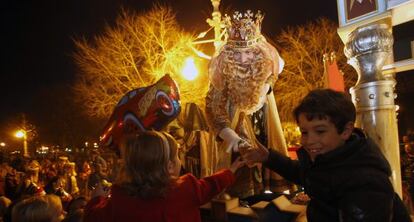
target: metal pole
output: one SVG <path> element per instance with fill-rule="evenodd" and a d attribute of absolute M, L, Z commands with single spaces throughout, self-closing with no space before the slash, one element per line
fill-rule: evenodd
<path fill-rule="evenodd" d="M 348 63 L 352 65 L 356 70 L 359 77 L 355 86 L 350 89 L 353 102 L 356 106 L 357 114 L 356 126 L 362 128 L 368 135 L 378 145 L 390 164 L 392 169 L 392 174 L 391 178 L 395 191 L 402 197 L 402 191 L 399 148 L 397 120 L 396 115 L 396 107 L 393 102 L 397 95 L 394 92 L 396 81 L 392 75 L 385 76 L 382 71 L 383 66 L 389 59 L 392 54 L 393 38 L 388 25 L 382 23 L 377 24 L 373 24 L 357 28 L 350 34 L 349 39 L 345 46 L 345 53 L 348 58 Z"/>
<path fill-rule="evenodd" d="M 29 157 L 28 150 L 27 137 L 27 133 L 28 132 L 24 131 L 23 140 L 23 154 L 25 157 Z"/>
<path fill-rule="evenodd" d="M 22 114 L 22 119 L 23 141 L 23 153 L 24 157 L 29 157 L 28 150 L 27 137 L 28 129 L 28 125 L 27 123 L 25 114 Z"/>

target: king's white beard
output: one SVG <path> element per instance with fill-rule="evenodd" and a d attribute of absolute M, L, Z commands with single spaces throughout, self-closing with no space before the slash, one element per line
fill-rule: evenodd
<path fill-rule="evenodd" d="M 256 111 L 262 107 L 264 102 L 268 87 L 265 83 L 267 79 L 270 74 L 269 72 L 270 68 L 266 68 L 267 64 L 263 61 L 259 61 L 251 64 L 228 64 L 224 70 L 228 86 L 228 95 L 230 99 L 231 104 L 247 114 L 251 114 Z"/>

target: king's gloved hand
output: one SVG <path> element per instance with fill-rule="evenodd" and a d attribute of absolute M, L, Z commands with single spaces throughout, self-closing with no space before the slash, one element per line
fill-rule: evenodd
<path fill-rule="evenodd" d="M 240 151 L 238 149 L 239 141 L 243 141 L 242 140 L 235 131 L 230 128 L 226 127 L 227 128 L 222 129 L 219 134 L 219 137 L 224 140 L 226 148 L 226 152 L 230 153 L 231 151 L 238 152 Z"/>

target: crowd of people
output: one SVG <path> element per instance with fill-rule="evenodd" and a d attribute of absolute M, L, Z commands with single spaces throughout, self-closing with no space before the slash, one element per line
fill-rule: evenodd
<path fill-rule="evenodd" d="M 401 167 L 403 186 L 403 194 L 405 203 L 410 212 L 413 212 L 414 208 L 413 202 L 414 198 L 414 132 L 410 129 L 408 129 L 406 134 L 402 136 L 402 142 L 400 145 L 400 153 Z"/>
<path fill-rule="evenodd" d="M 109 187 L 117 174 L 118 167 L 116 154 L 106 153 L 104 159 L 97 149 L 87 153 L 70 155 L 55 155 L 39 156 L 32 158 L 15 155 L 9 155 L 5 153 L 0 153 L 0 217 L 2 221 L 27 221 L 29 215 L 32 215 L 30 221 L 67 221 L 81 221 L 83 214 L 83 209 L 90 198 L 91 192 L 99 183 Z M 55 218 L 52 220 L 41 220 L 41 218 Z"/>
<path fill-rule="evenodd" d="M 208 178 L 198 179 L 192 175 L 188 174 L 184 177 L 180 177 L 182 170 L 180 161 L 178 157 L 178 144 L 174 138 L 167 133 L 160 133 L 153 131 L 149 132 L 127 138 L 124 145 L 125 158 L 121 159 L 117 155 L 109 150 L 101 155 L 99 151 L 95 150 L 85 155 L 53 155 L 45 157 L 31 158 L 1 153 L 0 158 L 0 221 L 21 222 L 41 222 L 45 221 L 56 222 L 63 221 L 68 222 L 91 221 L 134 221 L 138 218 L 132 214 L 145 212 L 146 217 L 137 216 L 145 221 L 151 221 L 155 218 L 162 222 L 164 218 L 171 218 L 174 222 L 178 214 L 187 221 L 202 221 L 198 209 L 200 205 L 206 203 L 234 182 L 234 172 L 243 165 L 242 161 L 235 161 L 230 169 L 224 170 Z M 169 215 L 159 214 L 159 209 L 163 202 L 169 202 Z M 177 209 L 171 208 L 179 198 L 185 205 L 186 211 L 178 211 L 185 206 L 177 205 Z M 168 199 L 164 199 L 166 194 L 174 187 L 181 188 Z M 150 199 L 156 199 L 163 196 L 149 206 L 145 207 Z M 183 202 L 183 198 L 184 194 L 188 196 L 187 200 Z M 191 190 L 193 184 L 197 184 L 196 189 Z M 115 206 L 116 211 L 108 209 Z M 170 181 L 177 181 L 174 185 Z M 193 202 L 197 195 L 198 200 Z"/>

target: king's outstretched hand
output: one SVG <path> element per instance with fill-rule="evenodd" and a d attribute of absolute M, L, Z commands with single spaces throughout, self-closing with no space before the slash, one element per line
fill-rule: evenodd
<path fill-rule="evenodd" d="M 221 137 L 224 141 L 227 148 L 226 147 L 226 152 L 231 153 L 232 151 L 235 152 L 239 152 L 238 147 L 239 141 L 241 141 L 242 140 L 236 132 L 230 128 L 225 127 L 227 128 L 222 129 L 220 133 L 219 132 L 220 139 Z"/>

